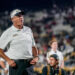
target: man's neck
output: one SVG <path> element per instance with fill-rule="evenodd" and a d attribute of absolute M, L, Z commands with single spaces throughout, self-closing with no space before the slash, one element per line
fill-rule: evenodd
<path fill-rule="evenodd" d="M 58 50 L 56 49 L 51 49 L 55 52 Z"/>
<path fill-rule="evenodd" d="M 14 25 L 14 27 L 16 27 L 18 29 L 22 29 L 23 27 L 23 25 Z"/>

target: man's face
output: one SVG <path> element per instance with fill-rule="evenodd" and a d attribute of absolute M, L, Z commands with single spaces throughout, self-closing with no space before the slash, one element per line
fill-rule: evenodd
<path fill-rule="evenodd" d="M 50 60 L 50 64 L 51 66 L 55 66 L 57 62 L 55 59 L 56 58 L 51 57 L 49 58 Z"/>
<path fill-rule="evenodd" d="M 24 20 L 24 19 L 23 15 L 19 15 L 21 16 L 14 16 L 12 19 L 13 24 L 16 26 L 23 26 Z"/>
<path fill-rule="evenodd" d="M 51 48 L 56 50 L 58 47 L 58 46 L 57 42 L 53 42 L 51 46 Z"/>

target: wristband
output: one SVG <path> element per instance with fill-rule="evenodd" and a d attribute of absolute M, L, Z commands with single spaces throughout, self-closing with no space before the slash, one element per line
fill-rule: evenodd
<path fill-rule="evenodd" d="M 38 57 L 39 56 L 34 56 L 34 58 Z"/>
<path fill-rule="evenodd" d="M 34 56 L 34 58 L 38 57 L 39 60 L 39 56 Z"/>

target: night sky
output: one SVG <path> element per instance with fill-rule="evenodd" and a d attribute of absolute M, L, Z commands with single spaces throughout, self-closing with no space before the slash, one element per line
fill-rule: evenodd
<path fill-rule="evenodd" d="M 3 11 L 7 11 L 5 10 L 11 11 L 11 10 L 16 8 L 27 9 L 35 9 L 44 8 L 48 8 L 52 6 L 52 3 L 55 3 L 61 6 L 66 5 L 73 5 L 71 4 L 75 3 L 75 1 L 73 0 L 1 0 L 0 3 L 0 12 Z"/>

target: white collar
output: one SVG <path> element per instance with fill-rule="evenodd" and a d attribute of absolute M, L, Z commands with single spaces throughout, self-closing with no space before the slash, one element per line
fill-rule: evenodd
<path fill-rule="evenodd" d="M 12 25 L 12 29 L 15 31 L 19 31 L 23 30 L 24 26 L 23 27 L 22 29 L 19 29 L 14 26 L 15 25 Z"/>
<path fill-rule="evenodd" d="M 59 50 L 53 51 L 55 50 L 51 49 L 52 52 L 57 53 L 58 51 Z"/>

